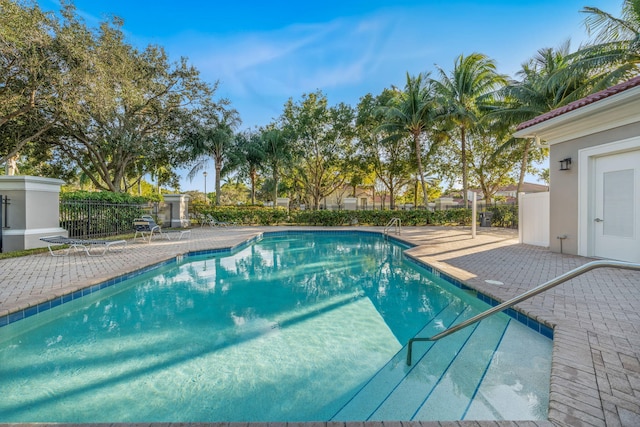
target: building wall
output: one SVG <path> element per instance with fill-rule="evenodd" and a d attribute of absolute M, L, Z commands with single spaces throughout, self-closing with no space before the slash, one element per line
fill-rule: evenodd
<path fill-rule="evenodd" d="M 578 254 L 578 209 L 579 204 L 578 173 L 580 167 L 578 159 L 578 152 L 582 149 L 622 140 L 640 135 L 640 122 L 555 144 L 550 147 L 550 249 L 555 252 L 560 252 L 560 240 L 558 236 L 567 236 L 562 243 L 563 253 Z M 566 171 L 560 171 L 560 159 L 571 158 L 571 169 Z"/>

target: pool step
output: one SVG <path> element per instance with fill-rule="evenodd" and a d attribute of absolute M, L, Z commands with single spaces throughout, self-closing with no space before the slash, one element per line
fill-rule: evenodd
<path fill-rule="evenodd" d="M 366 384 L 353 397 L 331 420 L 339 421 L 404 419 L 402 420 L 438 420 L 451 419 L 452 414 L 457 414 L 458 419 L 462 419 L 478 388 L 509 321 L 501 316 L 494 316 L 476 325 L 460 331 L 436 342 L 419 342 L 414 345 L 414 362 L 412 366 L 406 366 L 406 346 L 399 352 Z M 460 322 L 476 314 L 475 310 L 468 309 L 459 315 L 446 315 L 429 324 L 420 332 L 419 336 L 431 336 L 449 325 Z"/>

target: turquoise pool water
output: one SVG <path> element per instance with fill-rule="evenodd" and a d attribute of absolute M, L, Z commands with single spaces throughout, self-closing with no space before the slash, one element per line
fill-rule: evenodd
<path fill-rule="evenodd" d="M 427 336 L 488 307 L 474 295 L 432 275 L 402 254 L 405 247 L 371 234 L 333 235 L 306 233 L 270 236 L 228 254 L 188 256 L 183 262 L 165 265 L 119 284 L 0 328 L 0 422 L 320 421 L 349 420 L 546 419 L 552 341 L 504 315 L 495 316 L 436 343 L 415 343 L 413 367 L 404 364 L 406 340 L 417 334 Z"/>

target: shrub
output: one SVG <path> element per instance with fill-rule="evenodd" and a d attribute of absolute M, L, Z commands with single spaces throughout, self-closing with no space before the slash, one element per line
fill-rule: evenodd
<path fill-rule="evenodd" d="M 100 201 L 108 203 L 139 204 L 145 204 L 149 202 L 149 198 L 140 196 L 135 196 L 125 193 L 117 193 L 105 191 L 100 192 L 78 191 L 72 192 L 64 192 L 60 193 L 60 200 L 81 200 Z"/>
<path fill-rule="evenodd" d="M 200 212 L 206 215 L 210 215 L 218 221 L 235 223 L 249 225 L 272 225 L 284 223 L 288 221 L 288 211 L 284 208 L 276 207 L 278 208 L 255 206 L 242 206 L 238 207 L 232 206 L 221 206 L 219 207 L 200 207 Z"/>
<path fill-rule="evenodd" d="M 518 205 L 496 205 L 488 208 L 487 211 L 494 213 L 491 222 L 491 226 L 510 228 L 518 228 Z"/>
<path fill-rule="evenodd" d="M 215 207 L 198 205 L 193 207 L 200 213 L 207 214 L 220 221 L 249 225 L 270 225 L 287 223 L 291 224 L 323 226 L 338 226 L 355 224 L 377 226 L 385 226 L 394 217 L 400 218 L 402 225 L 410 226 L 439 225 L 471 225 L 471 209 L 452 209 L 432 212 L 425 210 L 364 210 L 349 211 L 343 210 L 339 211 L 325 210 L 294 210 L 290 213 L 284 208 L 276 208 L 260 206 L 227 206 Z"/>

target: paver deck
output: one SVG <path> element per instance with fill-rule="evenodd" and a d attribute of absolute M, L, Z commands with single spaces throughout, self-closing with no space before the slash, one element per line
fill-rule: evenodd
<path fill-rule="evenodd" d="M 518 305 L 519 309 L 540 321 L 554 327 L 554 337 L 548 421 L 383 422 L 349 423 L 254 423 L 211 423 L 221 427 L 256 427 L 266 425 L 273 427 L 321 427 L 518 426 L 640 426 L 640 272 L 605 268 L 589 272 Z M 48 300 L 191 251 L 234 246 L 262 232 L 286 229 L 310 229 L 301 227 L 249 227 L 211 228 L 193 228 L 190 239 L 177 241 L 159 240 L 149 243 L 130 242 L 123 253 L 109 253 L 102 257 L 88 257 L 83 253 L 73 254 L 68 257 L 51 257 L 48 253 L 0 260 L 0 316 L 20 311 Z M 468 228 L 435 227 L 403 227 L 401 238 L 417 245 L 409 253 L 434 267 L 499 300 L 506 300 L 587 262 L 589 258 L 553 253 L 544 248 L 518 244 L 516 231 L 482 227 L 474 240 Z M 381 232 L 382 228 L 358 227 L 355 229 Z M 503 285 L 490 284 L 485 281 L 501 281 Z"/>

